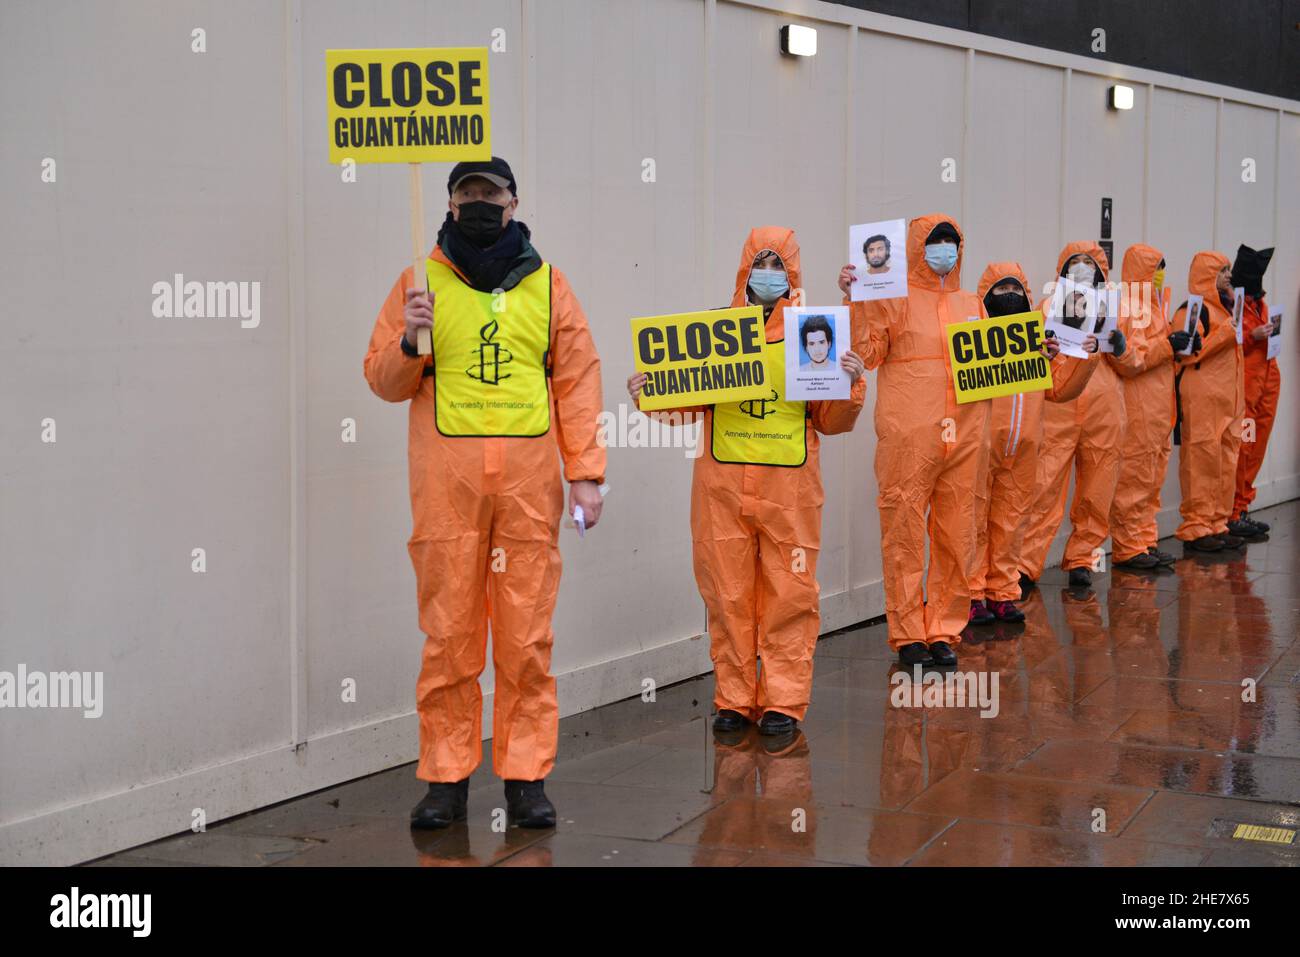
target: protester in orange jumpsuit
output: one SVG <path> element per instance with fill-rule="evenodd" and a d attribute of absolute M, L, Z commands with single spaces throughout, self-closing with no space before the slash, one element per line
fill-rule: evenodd
<path fill-rule="evenodd" d="M 1041 576 L 1047 553 L 1064 516 L 1071 466 L 1075 474 L 1075 490 L 1070 509 L 1071 531 L 1061 566 L 1069 571 L 1070 587 L 1086 587 L 1091 584 L 1090 570 L 1109 531 L 1109 515 L 1117 477 L 1120 446 L 1125 422 L 1123 393 L 1115 370 L 1119 364 L 1132 364 L 1133 358 L 1127 347 L 1122 316 L 1119 327 L 1108 336 L 1114 352 L 1089 359 L 1099 364 L 1077 400 L 1046 405 L 1034 503 L 1029 512 L 1020 557 L 1022 585 L 1029 588 Z M 1057 274 L 1078 284 L 1100 286 L 1107 281 L 1109 263 L 1102 248 L 1090 240 L 1068 243 L 1058 257 Z M 1040 305 L 1046 315 L 1050 295 Z"/>
<path fill-rule="evenodd" d="M 1164 283 L 1165 258 L 1157 248 L 1135 243 L 1124 254 L 1121 276 L 1125 293 L 1121 298 L 1121 308 L 1133 339 L 1134 365 L 1120 363 L 1115 366 L 1122 378 L 1127 425 L 1122 446 L 1119 473 L 1110 515 L 1113 565 L 1143 570 L 1172 565 L 1176 557 L 1155 547 L 1159 537 L 1156 518 L 1160 508 L 1160 492 L 1166 474 L 1176 416 L 1174 391 L 1175 353 L 1186 348 L 1191 337 L 1187 330 L 1171 330 L 1165 308 Z"/>
<path fill-rule="evenodd" d="M 409 484 L 414 527 L 408 546 L 417 579 L 420 626 L 426 637 L 416 696 L 421 741 L 417 778 L 429 782 L 428 792 L 411 814 L 413 828 L 445 827 L 465 816 L 468 779 L 481 760 L 481 675 L 491 625 L 495 674 L 492 766 L 505 783 L 509 820 L 526 827 L 553 827 L 556 814 L 541 785 L 556 757 L 558 722 L 555 679 L 549 673 L 553 636 L 550 625 L 562 567 L 556 539 L 565 504 L 559 462 L 570 485 L 570 509 L 581 504 L 589 528 L 599 520 L 606 455 L 596 436 L 602 401 L 600 363 L 582 310 L 563 274 L 544 262 L 531 244 L 528 228 L 514 219 L 517 186 L 505 160 L 457 164 L 448 183 L 449 213 L 426 265 L 430 294 L 415 289 L 411 267 L 400 274 L 378 316 L 364 363 L 365 378 L 380 399 L 409 403 Z M 418 330 L 432 328 L 433 356 L 417 354 Z"/>
<path fill-rule="evenodd" d="M 990 419 L 990 402 L 956 403 L 945 326 L 987 316 L 978 295 L 959 286 L 963 239 L 956 221 L 935 213 L 910 221 L 907 240 L 908 292 L 905 297 L 850 303 L 857 351 L 870 369 L 879 368 L 875 417 L 877 440 L 875 459 L 889 644 L 904 665 L 956 664 L 955 649 L 970 616 L 969 581 L 975 558 L 975 524 L 971 495 L 987 472 Z M 855 269 L 849 264 L 842 268 L 838 283 L 848 302 Z M 925 566 L 927 530 L 930 544 L 928 577 Z"/>
<path fill-rule="evenodd" d="M 1042 430 L 1043 403 L 1067 401 L 1078 396 L 1099 363 L 1061 355 L 1056 340 L 1046 338 L 1045 349 L 1051 359 L 1052 389 L 993 398 L 990 455 L 986 481 L 976 491 L 976 554 L 970 582 L 970 623 L 981 624 L 997 621 L 1023 622 L 1024 613 L 1013 603 L 1022 599 L 1018 577 L 1018 558 L 1024 531 L 1024 518 L 1034 492 Z M 1019 262 L 1000 262 L 987 265 L 976 289 L 990 317 L 1012 315 L 1030 311 L 1030 285 Z"/>
<path fill-rule="evenodd" d="M 691 516 L 695 578 L 706 607 L 715 680 L 716 732 L 733 732 L 756 720 L 763 735 L 792 735 L 810 702 L 814 651 L 820 628 L 819 588 L 815 572 L 820 547 L 823 494 L 819 460 L 820 436 L 851 431 L 865 399 L 862 359 L 846 347 L 838 364 L 853 380 L 849 400 L 784 401 L 783 346 L 770 352 L 781 362 L 782 374 L 771 375 L 772 398 L 656 411 L 651 417 L 703 415 L 702 450 L 694 465 Z M 782 343 L 785 333 L 784 313 L 801 287 L 800 251 L 793 230 L 770 226 L 752 229 L 742 249 L 731 307 L 763 306 L 767 343 Z M 638 402 L 646 377 L 643 372 L 628 378 L 628 393 Z M 764 437 L 742 440 L 731 437 L 755 424 L 765 424 Z"/>
<path fill-rule="evenodd" d="M 1189 293 L 1203 296 L 1199 325 L 1204 344 L 1198 353 L 1179 359 L 1178 392 L 1180 407 L 1180 446 L 1179 467 L 1182 521 L 1175 536 L 1193 550 L 1210 552 L 1243 546 L 1245 540 L 1230 533 L 1227 526 L 1233 503 L 1244 399 L 1242 351 L 1232 321 L 1231 266 L 1226 256 L 1216 251 L 1200 251 L 1192 258 L 1188 281 Z M 1186 328 L 1186 302 L 1174 315 L 1173 328 Z"/>
<path fill-rule="evenodd" d="M 1234 502 L 1228 528 L 1230 533 L 1242 537 L 1258 537 L 1268 532 L 1268 524 L 1249 517 L 1248 510 L 1256 495 L 1254 483 L 1263 461 L 1276 412 L 1280 390 L 1280 373 L 1277 360 L 1267 357 L 1269 336 L 1275 330 L 1264 295 L 1262 279 L 1273 253 L 1272 248 L 1256 251 L 1242 244 L 1234 263 L 1231 281 L 1233 287 L 1243 287 L 1245 291 L 1243 334 L 1245 419 L 1253 422 L 1253 441 L 1246 441 L 1244 433 L 1238 461 Z"/>

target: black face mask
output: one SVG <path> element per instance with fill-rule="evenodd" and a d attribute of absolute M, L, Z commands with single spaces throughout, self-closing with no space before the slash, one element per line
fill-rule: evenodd
<path fill-rule="evenodd" d="M 471 244 L 481 249 L 485 249 L 491 246 L 500 238 L 504 228 L 502 221 L 504 207 L 487 201 L 475 201 L 459 204 L 459 217 L 456 221 L 456 225 L 462 236 Z"/>
<path fill-rule="evenodd" d="M 1027 298 L 1021 293 L 1010 293 L 996 294 L 990 293 L 986 298 L 985 305 L 990 317 L 997 317 L 1029 312 L 1029 304 Z"/>

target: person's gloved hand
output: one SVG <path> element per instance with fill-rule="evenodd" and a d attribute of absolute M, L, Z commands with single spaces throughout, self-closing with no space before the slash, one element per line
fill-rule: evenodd
<path fill-rule="evenodd" d="M 1124 354 L 1126 347 L 1126 340 L 1123 333 L 1118 328 L 1110 334 L 1109 341 L 1113 349 L 1113 353 L 1117 358 Z"/>
<path fill-rule="evenodd" d="M 1185 351 L 1192 338 L 1190 333 L 1185 330 L 1178 330 L 1168 335 L 1168 340 L 1174 353 L 1179 354 Z"/>

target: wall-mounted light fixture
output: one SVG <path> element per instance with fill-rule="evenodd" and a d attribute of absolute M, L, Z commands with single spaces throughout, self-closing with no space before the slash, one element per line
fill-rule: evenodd
<path fill-rule="evenodd" d="M 794 56 L 803 56 L 810 57 L 815 55 L 817 50 L 817 36 L 815 28 L 792 24 L 785 24 L 780 29 L 780 49 L 783 54 Z"/>
<path fill-rule="evenodd" d="M 1108 105 L 1111 110 L 1119 111 L 1132 109 L 1134 104 L 1134 88 L 1122 85 L 1115 85 L 1108 88 Z"/>

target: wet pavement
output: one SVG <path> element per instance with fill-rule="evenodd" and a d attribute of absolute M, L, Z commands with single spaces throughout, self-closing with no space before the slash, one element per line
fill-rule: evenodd
<path fill-rule="evenodd" d="M 96 861 L 95 866 L 229 866 L 712 865 L 1298 865 L 1300 855 L 1300 501 L 1256 514 L 1273 525 L 1269 539 L 1240 551 L 1183 558 L 1182 545 L 1168 538 L 1160 546 L 1181 556 L 1171 571 L 1100 573 L 1088 592 L 1069 591 L 1063 571 L 1050 570 L 1025 605 L 1026 623 L 979 627 L 962 643 L 957 671 L 971 677 L 960 689 L 907 684 L 887 646 L 883 624 L 847 629 L 818 643 L 812 705 L 796 736 L 772 741 L 750 731 L 721 741 L 710 732 L 711 675 L 659 690 L 653 704 L 634 698 L 562 720 L 558 765 L 546 785 L 561 818 L 555 832 L 500 828 L 504 799 L 488 758 L 471 780 L 469 820 L 446 831 L 412 832 L 406 815 L 425 790 L 409 764 L 212 826 L 204 833 L 170 838 Z"/>

